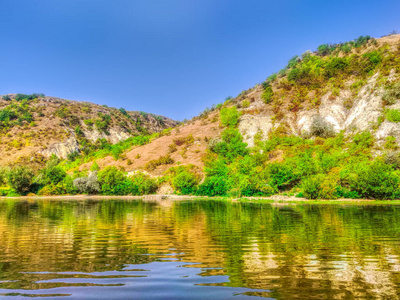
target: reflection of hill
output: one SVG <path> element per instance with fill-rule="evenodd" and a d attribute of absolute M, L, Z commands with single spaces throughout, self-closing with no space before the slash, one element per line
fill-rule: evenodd
<path fill-rule="evenodd" d="M 311 290 L 316 299 L 373 298 L 395 298 L 399 291 L 399 254 L 400 212 L 396 206 L 378 207 L 297 206 L 293 207 L 274 207 L 262 205 L 207 201 L 176 202 L 171 205 L 162 206 L 149 202 L 127 201 L 80 201 L 68 202 L 40 201 L 31 203 L 19 201 L 0 202 L 0 280 L 23 280 L 17 283 L 1 283 L 0 287 L 23 286 L 27 288 L 35 288 L 30 277 L 20 273 L 34 271 L 82 271 L 87 272 L 111 270 L 119 270 L 126 264 L 146 263 L 167 255 L 184 261 L 201 263 L 200 267 L 207 267 L 201 275 L 229 275 L 230 281 L 227 285 L 272 290 L 270 296 L 285 299 L 309 299 Z"/>

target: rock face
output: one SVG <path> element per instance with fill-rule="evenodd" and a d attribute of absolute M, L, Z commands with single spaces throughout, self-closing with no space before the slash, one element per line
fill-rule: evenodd
<path fill-rule="evenodd" d="M 268 140 L 268 134 L 273 130 L 283 125 L 290 130 L 290 134 L 301 136 L 305 136 L 310 135 L 313 122 L 317 117 L 323 119 L 333 132 L 338 133 L 342 131 L 346 134 L 350 134 L 362 131 L 369 131 L 374 135 L 378 142 L 383 142 L 387 136 L 394 136 L 400 139 L 400 123 L 395 123 L 387 121 L 378 121 L 384 114 L 384 107 L 382 98 L 384 93 L 384 89 L 375 87 L 379 74 L 374 74 L 369 80 L 360 90 L 357 96 L 351 101 L 352 95 L 349 90 L 342 90 L 338 96 L 332 97 L 331 92 L 329 92 L 321 98 L 321 103 L 318 108 L 299 110 L 296 114 L 288 111 L 281 121 L 273 121 L 272 114 L 267 112 L 259 115 L 254 115 L 246 114 L 246 109 L 242 110 L 243 115 L 240 119 L 239 125 L 239 129 L 249 147 L 254 146 L 254 137 L 258 134 L 264 140 Z M 391 109 L 400 109 L 400 102 L 394 105 L 385 107 Z M 254 103 L 254 107 L 260 106 L 260 103 Z M 353 105 L 348 107 L 349 99 Z M 261 102 L 260 98 L 255 102 Z M 396 80 L 393 76 L 391 80 Z"/>
<path fill-rule="evenodd" d="M 65 142 L 61 143 L 56 143 L 52 145 L 46 149 L 40 151 L 37 153 L 41 154 L 46 157 L 49 157 L 54 154 L 60 158 L 67 158 L 68 154 L 75 152 L 79 152 L 79 144 L 76 139 L 75 136 L 70 136 Z"/>

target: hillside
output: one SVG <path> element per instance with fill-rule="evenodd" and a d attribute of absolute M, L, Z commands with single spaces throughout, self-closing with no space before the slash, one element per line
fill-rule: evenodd
<path fill-rule="evenodd" d="M 248 90 L 218 106 L 206 110 L 199 116 L 172 130 L 169 136 L 164 136 L 146 145 L 134 148 L 125 154 L 135 162 L 129 166 L 122 160 L 116 161 L 109 156 L 97 162 L 102 166 L 114 165 L 123 166 L 128 171 L 143 169 L 146 163 L 171 152 L 169 146 L 175 141 L 192 135 L 195 142 L 191 145 L 178 147 L 179 151 L 171 153 L 171 156 L 178 165 L 191 163 L 201 168 L 203 167 L 202 155 L 207 148 L 210 139 L 219 137 L 224 129 L 220 124 L 219 111 L 222 107 L 236 106 L 241 114 L 238 124 L 238 128 L 248 146 L 253 147 L 255 137 L 265 141 L 274 132 L 303 137 L 312 136 L 316 118 L 333 133 L 343 132 L 349 134 L 359 131 L 369 130 L 377 139 L 378 144 L 383 144 L 388 136 L 400 137 L 400 124 L 383 118 L 385 110 L 400 108 L 400 103 L 386 104 L 383 98 L 386 86 L 399 81 L 400 34 L 377 39 L 371 39 L 361 46 L 334 53 L 321 55 L 318 51 L 303 54 L 303 58 L 295 56 L 283 70 L 269 77 L 266 82 Z M 309 56 L 332 65 L 338 64 L 339 74 L 323 75 L 324 70 L 319 70 L 320 74 L 314 79 L 309 75 L 294 80 L 291 70 L 300 70 Z M 354 67 L 346 60 L 369 59 L 365 54 L 377 51 L 379 62 L 375 65 L 359 65 L 360 70 L 346 70 Z M 168 167 L 163 165 L 152 172 L 160 176 Z M 314 65 L 310 67 L 306 65 L 304 69 L 314 68 L 310 73 L 316 71 Z M 134 160 L 139 152 L 142 158 Z M 341 66 L 342 60 L 345 61 L 346 66 Z M 329 58 L 338 59 L 332 62 Z M 266 99 L 270 90 L 270 97 Z M 88 164 L 81 167 L 87 168 Z M 316 65 L 322 62 L 316 61 Z"/>
<path fill-rule="evenodd" d="M 108 143 L 113 144 L 123 141 L 133 136 L 156 133 L 179 123 L 165 117 L 146 113 L 112 108 L 91 103 L 66 100 L 54 97 L 49 97 L 38 94 L 29 95 L 19 94 L 10 94 L 0 97 L 0 165 L 7 165 L 26 161 L 39 163 L 54 154 L 61 158 L 65 158 L 75 152 L 84 152 L 86 148 L 94 146 L 98 140 L 105 139 Z"/>
<path fill-rule="evenodd" d="M 144 123 L 143 115 L 129 113 L 129 119 L 140 118 L 142 124 L 153 125 L 148 131 L 138 130 L 137 122 L 127 122 L 123 111 L 96 106 L 83 117 L 71 102 L 54 103 L 43 119 L 60 124 L 58 134 L 64 133 L 64 152 L 56 150 L 58 146 L 49 142 L 45 147 L 37 140 L 37 152 L 48 157 L 52 152 L 65 159 L 67 152 L 76 154 L 66 160 L 52 162 L 42 171 L 42 177 L 58 168 L 62 181 L 36 181 L 44 188 L 38 192 L 43 195 L 84 192 L 114 195 L 157 193 L 172 193 L 205 195 L 262 196 L 277 194 L 295 195 L 310 198 L 370 198 L 391 199 L 400 197 L 400 35 L 391 35 L 378 39 L 362 37 L 346 43 L 321 45 L 315 52 L 309 51 L 290 60 L 287 66 L 263 82 L 233 98 L 207 109 L 198 116 L 187 122 L 153 135 L 146 134 L 177 124 L 164 118 L 163 127 L 157 121 Z M 103 137 L 119 141 L 128 136 L 120 132 L 142 134 L 113 145 L 104 146 L 98 138 Z M 19 131 L 17 140 L 6 134 L 1 145 L 15 158 L 10 145 L 24 136 Z M 25 141 L 19 152 L 34 147 Z M 42 133 L 49 128 L 48 124 L 41 122 Z M 25 121 L 26 134 L 33 127 Z M 106 111 L 113 122 L 107 125 Z M 87 120 L 91 120 L 98 130 L 93 130 L 92 126 Z M 107 133 L 99 136 L 105 125 Z M 65 145 L 69 138 L 76 142 Z M 46 99 L 33 100 L 45 104 Z M 58 118 L 49 117 L 50 112 Z M 124 129 L 114 130 L 114 126 Z"/>

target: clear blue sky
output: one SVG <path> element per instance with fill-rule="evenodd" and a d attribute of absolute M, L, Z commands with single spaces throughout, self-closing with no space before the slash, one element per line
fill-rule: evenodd
<path fill-rule="evenodd" d="M 332 1 L 314 0 L 157 0 L 0 0 L 0 94 L 42 92 L 48 95 L 74 100 L 89 101 L 110 106 L 156 113 L 180 120 L 194 116 L 207 107 L 223 101 L 227 96 L 234 96 L 262 81 L 270 74 L 282 68 L 293 55 L 300 54 L 309 49 L 314 50 L 319 44 L 345 41 L 364 35 L 379 37 L 394 30 L 400 31 L 400 0 L 336 0 Z"/>

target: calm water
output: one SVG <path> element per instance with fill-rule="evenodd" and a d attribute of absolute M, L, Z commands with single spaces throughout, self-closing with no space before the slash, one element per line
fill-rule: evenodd
<path fill-rule="evenodd" d="M 140 201 L 103 200 L 77 201 L 30 201 L 9 200 L 0 202 L 0 297 L 13 299 L 26 297 L 108 299 L 253 299 L 261 297 L 276 299 L 400 299 L 400 206 L 370 206 L 308 205 L 280 206 L 203 201 L 164 202 L 160 204 Z"/>

